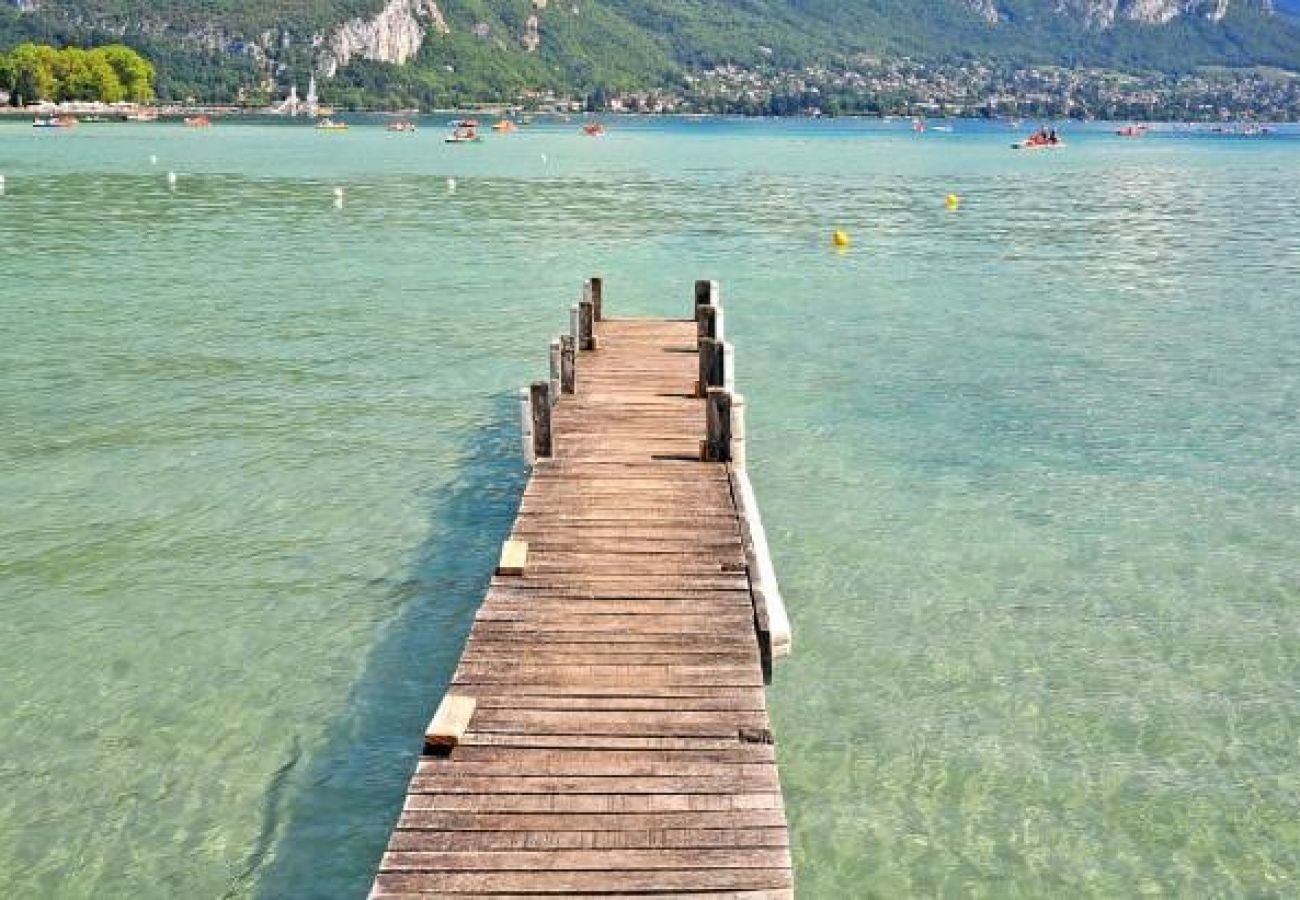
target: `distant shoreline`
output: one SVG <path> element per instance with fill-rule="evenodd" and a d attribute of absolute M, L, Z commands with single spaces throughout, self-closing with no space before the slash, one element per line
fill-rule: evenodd
<path fill-rule="evenodd" d="M 99 109 L 78 105 L 66 107 L 49 105 L 42 107 L 20 107 L 0 106 L 0 120 L 31 120 L 39 116 L 58 115 L 86 118 L 93 116 L 103 117 L 104 124 L 151 124 L 127 118 L 132 114 L 142 112 L 157 115 L 153 123 L 178 123 L 190 117 L 271 122 L 313 122 L 327 117 L 370 116 L 409 118 L 436 116 L 529 116 L 547 120 L 560 120 L 595 117 L 610 119 L 673 119 L 694 120 L 717 119 L 831 121 L 911 121 L 914 117 L 934 122 L 1054 122 L 1103 125 L 1136 122 L 1169 125 L 1227 126 L 1248 124 L 1271 127 L 1296 123 L 1291 119 L 1260 119 L 1246 115 L 1229 118 L 1140 118 L 1092 119 L 1055 116 L 990 116 L 962 114 L 920 116 L 868 113 L 756 115 L 737 112 L 698 113 L 664 112 L 602 111 L 597 112 L 523 111 L 508 105 L 423 110 L 419 111 L 370 108 L 335 110 L 317 117 L 288 115 L 263 108 L 254 109 L 225 105 L 163 106 L 142 106 L 128 113 L 118 109 Z"/>

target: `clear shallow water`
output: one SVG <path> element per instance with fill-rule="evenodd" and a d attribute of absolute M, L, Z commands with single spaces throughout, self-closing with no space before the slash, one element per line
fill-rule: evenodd
<path fill-rule="evenodd" d="M 694 277 L 722 278 L 751 417 L 752 464 L 797 639 L 771 696 L 804 896 L 1293 895 L 1300 887 L 1300 182 L 1300 140 L 1159 136 L 1128 142 L 1076 130 L 1066 153 L 1017 155 L 1004 131 L 971 127 L 923 137 L 864 123 L 617 122 L 601 142 L 546 127 L 472 147 L 447 147 L 433 126 L 412 137 L 358 129 L 344 136 L 260 126 L 93 128 L 51 135 L 0 123 L 0 567 L 0 887 L 4 896 L 363 896 L 397 808 L 423 726 L 452 667 L 521 485 L 510 391 L 538 373 L 582 276 L 602 272 L 616 312 L 681 314 Z M 854 234 L 847 255 L 827 250 L 832 227 Z M 967 198 L 956 215 L 942 207 L 949 190 Z"/>

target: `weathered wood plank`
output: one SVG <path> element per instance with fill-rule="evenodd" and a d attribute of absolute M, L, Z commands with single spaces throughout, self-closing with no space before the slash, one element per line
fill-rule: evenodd
<path fill-rule="evenodd" d="M 454 810 L 459 811 L 540 813 L 546 812 L 595 813 L 723 812 L 760 809 L 779 810 L 783 807 L 780 793 L 726 793 L 666 794 L 644 793 L 605 794 L 593 793 L 552 794 L 540 793 L 414 793 L 409 793 L 404 809 Z"/>
<path fill-rule="evenodd" d="M 713 829 L 619 829 L 588 822 L 588 830 L 563 830 L 552 823 L 536 828 L 525 828 L 516 823 L 503 823 L 500 829 L 466 830 L 402 829 L 393 834 L 389 849 L 398 852 L 604 850 L 626 849 L 657 850 L 688 849 L 725 849 L 786 848 L 790 838 L 784 824 L 763 828 L 741 828 L 727 824 Z"/>
<path fill-rule="evenodd" d="M 769 744 L 736 744 L 725 749 L 692 751 L 688 753 L 664 750 L 645 750 L 627 751 L 577 748 L 558 750 L 540 750 L 523 753 L 513 748 L 485 747 L 466 747 L 459 750 L 454 761 L 458 764 L 480 762 L 510 763 L 526 758 L 526 765 L 566 764 L 570 761 L 598 760 L 611 765 L 618 763 L 633 765 L 643 763 L 710 763 L 745 764 L 772 763 L 775 758 L 775 748 Z"/>
<path fill-rule="evenodd" d="M 449 753 L 463 738 L 469 727 L 476 708 L 476 701 L 473 697 L 451 694 L 447 694 L 442 700 L 426 731 L 424 743 L 425 754 L 438 754 Z"/>
<path fill-rule="evenodd" d="M 375 896 L 381 897 L 390 893 L 415 892 L 453 894 L 481 893 L 570 894 L 653 892 L 657 894 L 669 890 L 768 890 L 792 887 L 792 876 L 788 865 L 770 869 L 718 869 L 586 872 L 582 871 L 450 872 L 389 873 L 383 868 L 375 883 Z"/>
<path fill-rule="evenodd" d="M 772 771 L 771 760 L 755 760 L 701 759 L 705 754 L 663 754 L 655 755 L 610 751 L 576 751 L 541 753 L 517 750 L 513 751 L 496 751 L 495 755 L 486 759 L 457 754 L 457 758 L 421 760 L 416 772 L 426 775 L 453 773 L 457 775 L 502 776 L 579 776 L 602 777 L 640 776 L 673 777 L 725 777 L 737 774 L 761 775 Z"/>
<path fill-rule="evenodd" d="M 384 870 L 439 873 L 492 871 L 503 872 L 533 872 L 540 868 L 562 869 L 570 872 L 589 871 L 635 872 L 684 869 L 770 869 L 783 867 L 787 860 L 787 853 L 779 848 L 735 848 L 727 850 L 685 848 L 617 849 L 576 850 L 558 849 L 540 852 L 520 851 L 505 851 L 490 853 L 443 851 L 399 851 L 386 854 L 383 864 Z"/>
<path fill-rule="evenodd" d="M 416 809 L 407 809 L 401 814 L 397 827 L 401 830 L 539 832 L 556 831 L 610 833 L 625 832 L 677 832 L 734 829 L 784 829 L 787 823 L 781 809 L 735 810 L 705 812 L 629 813 L 493 813 Z"/>
<path fill-rule="evenodd" d="M 525 540 L 508 540 L 503 544 L 499 563 L 496 571 L 496 575 L 513 577 L 522 576 L 527 568 L 529 545 Z"/>
<path fill-rule="evenodd" d="M 617 777 L 545 776 L 524 777 L 514 776 L 481 776 L 459 775 L 453 770 L 427 775 L 417 772 L 410 781 L 410 793 L 459 794 L 517 794 L 568 795 L 591 794 L 609 795 L 645 794 L 668 795 L 711 794 L 731 796 L 748 793 L 765 793 L 780 790 L 774 767 L 765 767 L 767 775 L 738 774 L 722 776 L 686 777 L 621 776 Z"/>

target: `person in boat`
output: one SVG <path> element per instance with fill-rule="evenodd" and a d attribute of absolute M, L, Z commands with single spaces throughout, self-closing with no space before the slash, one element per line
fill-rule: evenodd
<path fill-rule="evenodd" d="M 1055 145 L 1059 143 L 1059 139 L 1056 131 L 1053 127 L 1047 137 L 1047 142 L 1052 145 Z"/>

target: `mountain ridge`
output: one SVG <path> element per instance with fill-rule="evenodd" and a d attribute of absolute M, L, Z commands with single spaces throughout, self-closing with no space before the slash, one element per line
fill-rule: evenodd
<path fill-rule="evenodd" d="M 271 93 L 314 73 L 355 91 L 380 95 L 396 84 L 413 96 L 441 92 L 457 98 L 503 99 L 528 89 L 623 90 L 671 85 L 684 73 L 729 64 L 793 69 L 869 55 L 937 59 L 985 59 L 1016 65 L 1047 64 L 1180 71 L 1203 65 L 1300 67 L 1300 0 L 828 0 L 747 0 L 743 3 L 690 0 L 272 0 L 255 5 L 232 0 L 210 0 L 198 7 L 178 0 L 9 0 L 0 12 L 0 48 L 26 38 L 58 44 L 122 41 L 150 55 L 158 64 L 160 94 L 218 99 L 260 90 Z"/>

